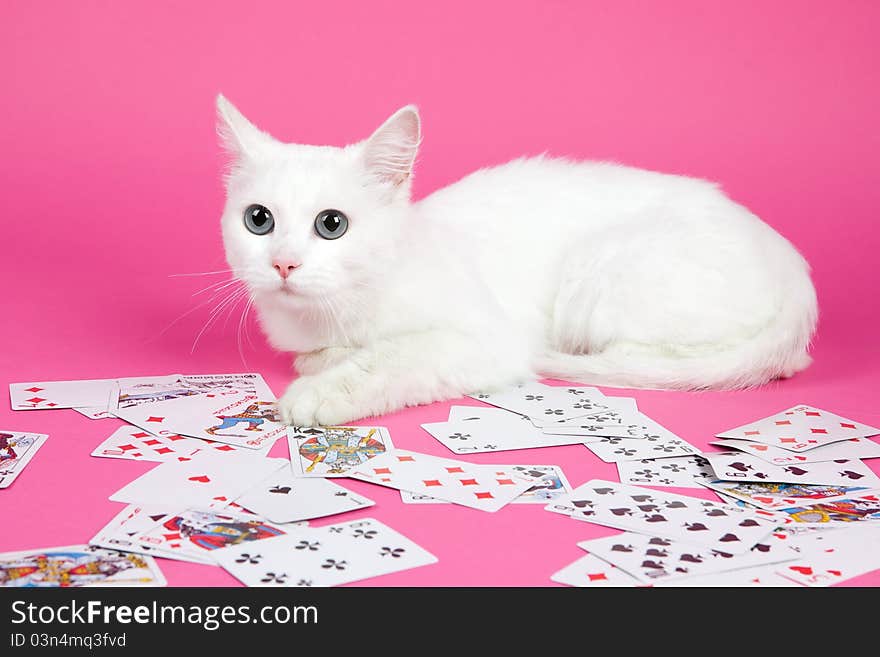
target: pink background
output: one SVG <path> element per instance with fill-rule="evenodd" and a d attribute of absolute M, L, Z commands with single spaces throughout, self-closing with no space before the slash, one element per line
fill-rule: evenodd
<path fill-rule="evenodd" d="M 289 356 L 273 354 L 255 330 L 241 357 L 235 341 L 240 310 L 192 343 L 210 314 L 207 305 L 174 322 L 203 298 L 192 293 L 221 277 L 171 277 L 176 274 L 224 269 L 218 221 L 223 196 L 213 102 L 221 90 L 260 126 L 285 140 L 341 145 L 364 137 L 398 106 L 414 101 L 422 110 L 425 138 L 414 188 L 418 198 L 480 166 L 538 152 L 601 159 L 713 179 L 791 240 L 813 265 L 822 319 L 811 369 L 789 381 L 738 393 L 634 392 L 643 411 L 700 447 L 716 432 L 800 403 L 810 403 L 872 424 L 880 421 L 875 392 L 880 354 L 875 333 L 880 311 L 874 257 L 878 250 L 878 48 L 880 4 L 873 2 L 583 2 L 277 2 L 7 2 L 0 9 L 0 202 L 3 230 L 2 382 L 256 370 L 280 393 L 290 378 Z M 492 515 L 453 506 L 404 506 L 396 492 L 353 481 L 348 485 L 379 503 L 368 511 L 438 555 L 439 564 L 365 582 L 378 585 L 550 585 L 549 575 L 581 555 L 576 541 L 613 532 L 542 511 L 540 506 L 510 506 Z M 85 542 L 120 508 L 106 497 L 150 465 L 89 457 L 89 451 L 118 425 L 116 420 L 91 421 L 71 411 L 13 412 L 0 407 L 0 428 L 50 433 L 51 439 L 16 483 L 0 494 L 6 512 L 0 551 Z M 592 477 L 616 479 L 616 469 L 574 446 L 473 457 L 478 462 L 560 464 L 574 485 Z M 398 446 L 448 456 L 417 424 L 446 418 L 446 403 L 383 416 Z M 236 581 L 218 568 L 162 561 L 171 585 L 233 585 Z M 880 585 L 880 571 L 849 583 Z"/>

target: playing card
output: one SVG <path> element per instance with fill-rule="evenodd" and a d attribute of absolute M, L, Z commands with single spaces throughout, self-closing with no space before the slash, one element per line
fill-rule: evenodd
<path fill-rule="evenodd" d="M 609 407 L 604 410 L 595 411 L 588 415 L 569 419 L 546 426 L 542 428 L 543 433 L 563 435 L 637 437 L 642 424 L 641 420 L 646 416 L 639 412 L 634 398 L 607 397 L 601 402 Z"/>
<path fill-rule="evenodd" d="M 74 545 L 47 549 L 27 550 L 0 554 L 0 587 L 70 587 L 93 586 L 165 586 L 166 580 L 151 557 L 84 545 Z"/>
<path fill-rule="evenodd" d="M 632 461 L 699 454 L 700 450 L 679 437 L 658 423 L 643 415 L 643 422 L 639 435 L 628 438 L 614 437 L 608 437 L 594 438 L 584 441 L 585 446 L 603 461 L 613 463 L 624 461 Z"/>
<path fill-rule="evenodd" d="M 880 493 L 873 493 L 794 507 L 787 507 L 776 510 L 778 513 L 794 522 L 812 525 L 819 525 L 839 523 L 849 523 L 866 520 L 880 520 Z"/>
<path fill-rule="evenodd" d="M 142 545 L 152 547 L 157 551 L 155 555 L 178 559 L 185 557 L 202 557 L 210 560 L 210 553 L 217 549 L 246 543 L 250 544 L 272 537 L 285 535 L 285 529 L 264 520 L 252 514 L 237 513 L 229 510 L 214 511 L 189 509 L 169 515 L 147 530 L 134 536 L 134 541 Z"/>
<path fill-rule="evenodd" d="M 740 452 L 708 452 L 703 454 L 708 461 L 717 479 L 731 481 L 752 481 L 786 483 L 797 483 L 831 485 L 850 485 L 854 484 L 874 488 L 880 487 L 880 478 L 866 465 L 858 460 L 839 460 L 778 466 L 746 453 Z"/>
<path fill-rule="evenodd" d="M 511 501 L 512 504 L 545 504 L 571 492 L 571 487 L 560 467 L 552 465 L 515 465 L 513 466 L 500 466 L 535 478 L 535 483 L 523 493 Z M 425 494 L 418 494 L 407 491 L 401 489 L 401 498 L 404 503 L 423 504 L 447 504 L 447 501 L 435 498 Z"/>
<path fill-rule="evenodd" d="M 353 427 L 291 427 L 287 432 L 290 456 L 294 474 L 301 477 L 345 477 L 350 469 L 361 464 L 378 455 L 385 453 L 393 447 L 388 429 L 381 427 Z"/>
<path fill-rule="evenodd" d="M 774 527 L 773 522 L 760 516 L 761 510 L 752 511 L 720 503 L 615 482 L 593 480 L 578 488 L 572 495 L 571 505 L 576 509 L 570 517 L 589 522 L 645 534 L 703 545 L 717 550 L 734 554 L 742 554 L 768 536 Z"/>
<path fill-rule="evenodd" d="M 108 411 L 107 407 L 96 406 L 94 407 L 76 407 L 72 409 L 90 419 L 105 419 L 115 417 Z"/>
<path fill-rule="evenodd" d="M 283 459 L 272 459 L 242 451 L 233 459 L 216 453 L 202 452 L 185 461 L 171 461 L 159 464 L 109 497 L 113 501 L 170 508 L 205 508 L 218 501 L 231 502 L 260 481 L 288 463 Z"/>
<path fill-rule="evenodd" d="M 122 378 L 118 380 L 118 393 L 111 398 L 110 409 L 114 411 L 119 409 L 207 393 L 222 396 L 242 394 L 250 394 L 266 400 L 274 400 L 274 395 L 260 374 L 252 373 L 238 373 L 236 374 L 214 374 L 188 375 L 174 374 L 163 376 Z"/>
<path fill-rule="evenodd" d="M 608 405 L 604 403 L 605 397 L 598 389 L 591 387 L 558 387 L 548 386 L 535 381 L 518 384 L 497 392 L 469 395 L 470 397 L 500 408 L 529 417 L 530 421 L 537 427 L 544 427 L 565 420 L 586 415 L 592 412 L 608 409 Z"/>
<path fill-rule="evenodd" d="M 179 434 L 190 437 L 212 440 L 254 450 L 271 447 L 274 441 L 285 434 L 286 426 L 281 423 L 275 402 L 260 398 L 253 394 L 212 392 L 180 397 L 164 401 L 151 402 L 114 410 L 116 416 L 151 433 Z"/>
<path fill-rule="evenodd" d="M 861 459 L 880 458 L 880 444 L 868 438 L 853 438 L 814 448 L 804 452 L 793 452 L 786 449 L 752 441 L 733 439 L 723 439 L 711 442 L 711 444 L 743 451 L 775 465 L 795 465 L 803 463 L 811 463 L 841 459 Z"/>
<path fill-rule="evenodd" d="M 637 461 L 624 461 L 616 462 L 620 481 L 624 483 L 639 485 L 671 487 L 700 487 L 700 481 L 714 479 L 715 475 L 708 462 L 703 456 L 697 454 L 689 456 L 652 459 L 645 459 Z"/>
<path fill-rule="evenodd" d="M 21 473 L 32 459 L 36 453 L 48 439 L 48 435 L 24 432 L 0 431 L 0 489 L 7 488 Z"/>
<path fill-rule="evenodd" d="M 31 383 L 9 383 L 11 406 L 12 410 L 31 410 L 82 407 L 105 407 L 111 391 L 115 385 L 115 380 L 110 379 L 102 380 L 55 381 Z"/>
<path fill-rule="evenodd" d="M 220 565 L 247 586 L 333 586 L 434 563 L 438 559 L 415 543 L 377 520 L 369 518 L 356 521 L 317 528 L 305 527 L 293 529 L 285 536 L 265 540 L 253 545 L 241 545 L 216 551 L 213 555 Z"/>
<path fill-rule="evenodd" d="M 780 539 L 771 533 L 748 551 L 737 555 L 689 542 L 629 532 L 617 535 L 580 542 L 577 546 L 608 562 L 644 583 L 676 579 L 793 560 L 799 555 L 789 547 L 787 537 Z"/>
<path fill-rule="evenodd" d="M 843 499 L 857 495 L 863 495 L 873 490 L 863 486 L 829 485 L 812 485 L 764 482 L 738 482 L 711 480 L 701 484 L 715 491 L 763 509 L 771 510 Z"/>
<path fill-rule="evenodd" d="M 728 438 L 748 440 L 778 447 L 791 451 L 800 452 L 824 445 L 852 438 L 872 436 L 880 433 L 880 429 L 859 423 L 820 409 L 805 405 L 799 405 L 763 419 L 716 434 L 717 438 Z"/>
<path fill-rule="evenodd" d="M 822 532 L 797 538 L 802 548 L 800 555 L 795 561 L 782 564 L 776 569 L 777 573 L 804 586 L 817 587 L 830 586 L 872 571 L 880 567 L 880 528 L 870 522 L 828 532 Z"/>
<path fill-rule="evenodd" d="M 776 571 L 779 567 L 775 564 L 771 564 L 736 570 L 713 573 L 688 577 L 684 579 L 661 580 L 654 583 L 654 587 L 682 587 L 733 588 L 756 587 L 800 587 L 797 583 L 780 575 Z"/>
<path fill-rule="evenodd" d="M 464 407 L 453 407 L 450 412 L 451 421 L 424 424 L 420 426 L 455 454 L 504 451 L 580 443 L 583 439 L 578 436 L 561 436 L 545 434 L 531 423 L 527 417 L 496 408 Z M 465 409 L 469 412 L 464 413 L 459 409 Z"/>
<path fill-rule="evenodd" d="M 591 554 L 587 554 L 581 557 L 571 564 L 551 575 L 550 580 L 563 584 L 576 587 L 633 587 L 642 585 L 638 580 L 605 561 Z"/>
<path fill-rule="evenodd" d="M 273 522 L 286 523 L 333 515 L 372 506 L 375 502 L 323 478 L 294 477 L 290 467 L 284 467 L 275 472 L 238 498 L 237 503 L 255 513 Z"/>
<path fill-rule="evenodd" d="M 534 479 L 516 472 L 512 468 L 501 466 L 478 465 L 462 461 L 441 458 L 404 450 L 394 449 L 373 458 L 363 465 L 350 471 L 348 476 L 376 484 L 420 494 L 428 494 L 434 497 L 473 508 L 491 512 L 495 512 L 534 485 Z"/>
<path fill-rule="evenodd" d="M 244 449 L 229 444 L 186 437 L 178 434 L 152 434 L 132 425 L 124 425 L 119 428 L 92 451 L 91 456 L 157 462 L 176 460 L 184 460 L 201 451 L 211 451 L 223 454 L 232 454 Z M 255 451 L 262 454 L 268 451 L 268 447 Z"/>

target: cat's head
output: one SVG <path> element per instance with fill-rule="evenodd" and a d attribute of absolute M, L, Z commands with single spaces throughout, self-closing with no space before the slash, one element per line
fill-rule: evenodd
<path fill-rule="evenodd" d="M 416 108 L 410 105 L 397 111 L 366 140 L 342 148 L 282 143 L 254 126 L 223 96 L 217 96 L 218 130 L 232 160 L 226 179 L 227 197 L 222 219 L 222 230 L 228 265 L 260 301 L 296 308 L 307 308 L 348 292 L 371 288 L 389 272 L 389 257 L 402 234 L 408 208 L 413 165 L 420 139 L 420 122 Z"/>

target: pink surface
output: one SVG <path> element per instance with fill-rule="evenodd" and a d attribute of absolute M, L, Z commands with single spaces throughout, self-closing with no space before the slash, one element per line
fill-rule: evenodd
<path fill-rule="evenodd" d="M 800 403 L 808 403 L 875 425 L 880 419 L 875 392 L 880 359 L 875 332 L 880 313 L 874 257 L 880 247 L 876 115 L 880 93 L 876 42 L 880 5 L 872 2 L 662 2 L 413 2 L 313 3 L 28 2 L 12 0 L 0 7 L 0 108 L 0 199 L 3 227 L 2 381 L 92 378 L 185 372 L 260 371 L 278 393 L 289 381 L 289 356 L 272 354 L 252 326 L 253 344 L 235 345 L 239 315 L 206 331 L 193 351 L 193 340 L 208 318 L 209 307 L 197 308 L 196 290 L 222 277 L 170 275 L 224 269 L 218 222 L 222 200 L 213 101 L 220 90 L 262 127 L 286 140 L 340 145 L 364 137 L 398 106 L 415 101 L 422 111 L 425 135 L 414 192 L 420 197 L 477 167 L 547 150 L 552 154 L 603 159 L 719 180 L 728 192 L 793 241 L 812 264 L 822 312 L 812 368 L 791 380 L 743 393 L 634 392 L 643 411 L 700 447 L 716 432 Z M 340 519 L 373 514 L 439 556 L 438 564 L 365 582 L 377 585 L 550 585 L 549 575 L 582 554 L 575 542 L 612 532 L 527 506 L 512 506 L 492 515 L 456 506 L 403 506 L 396 492 L 353 481 L 346 484 L 377 501 L 376 507 Z M 85 542 L 120 508 L 106 497 L 150 465 L 89 457 L 90 450 L 118 426 L 116 420 L 91 421 L 71 411 L 14 412 L 0 407 L 0 428 L 50 433 L 50 440 L 14 485 L 0 494 L 8 520 L 0 537 L 0 551 Z M 616 469 L 574 446 L 475 456 L 479 463 L 559 463 L 574 485 L 593 477 L 616 479 Z M 445 419 L 448 404 L 434 404 L 381 418 L 400 447 L 449 456 L 418 424 Z M 233 585 L 235 581 L 218 568 L 162 561 L 171 585 Z M 848 584 L 880 585 L 880 571 Z"/>

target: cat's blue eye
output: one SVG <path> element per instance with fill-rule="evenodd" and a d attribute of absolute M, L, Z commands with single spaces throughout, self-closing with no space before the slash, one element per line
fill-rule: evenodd
<path fill-rule="evenodd" d="M 349 222 L 345 214 L 337 210 L 332 209 L 328 209 L 320 212 L 317 216 L 315 222 L 315 229 L 317 234 L 321 237 L 328 240 L 334 240 L 344 235 L 348 228 Z"/>
<path fill-rule="evenodd" d="M 265 206 L 258 204 L 252 204 L 244 211 L 244 226 L 252 233 L 258 235 L 264 235 L 270 232 L 274 229 L 274 218 L 271 212 Z"/>

